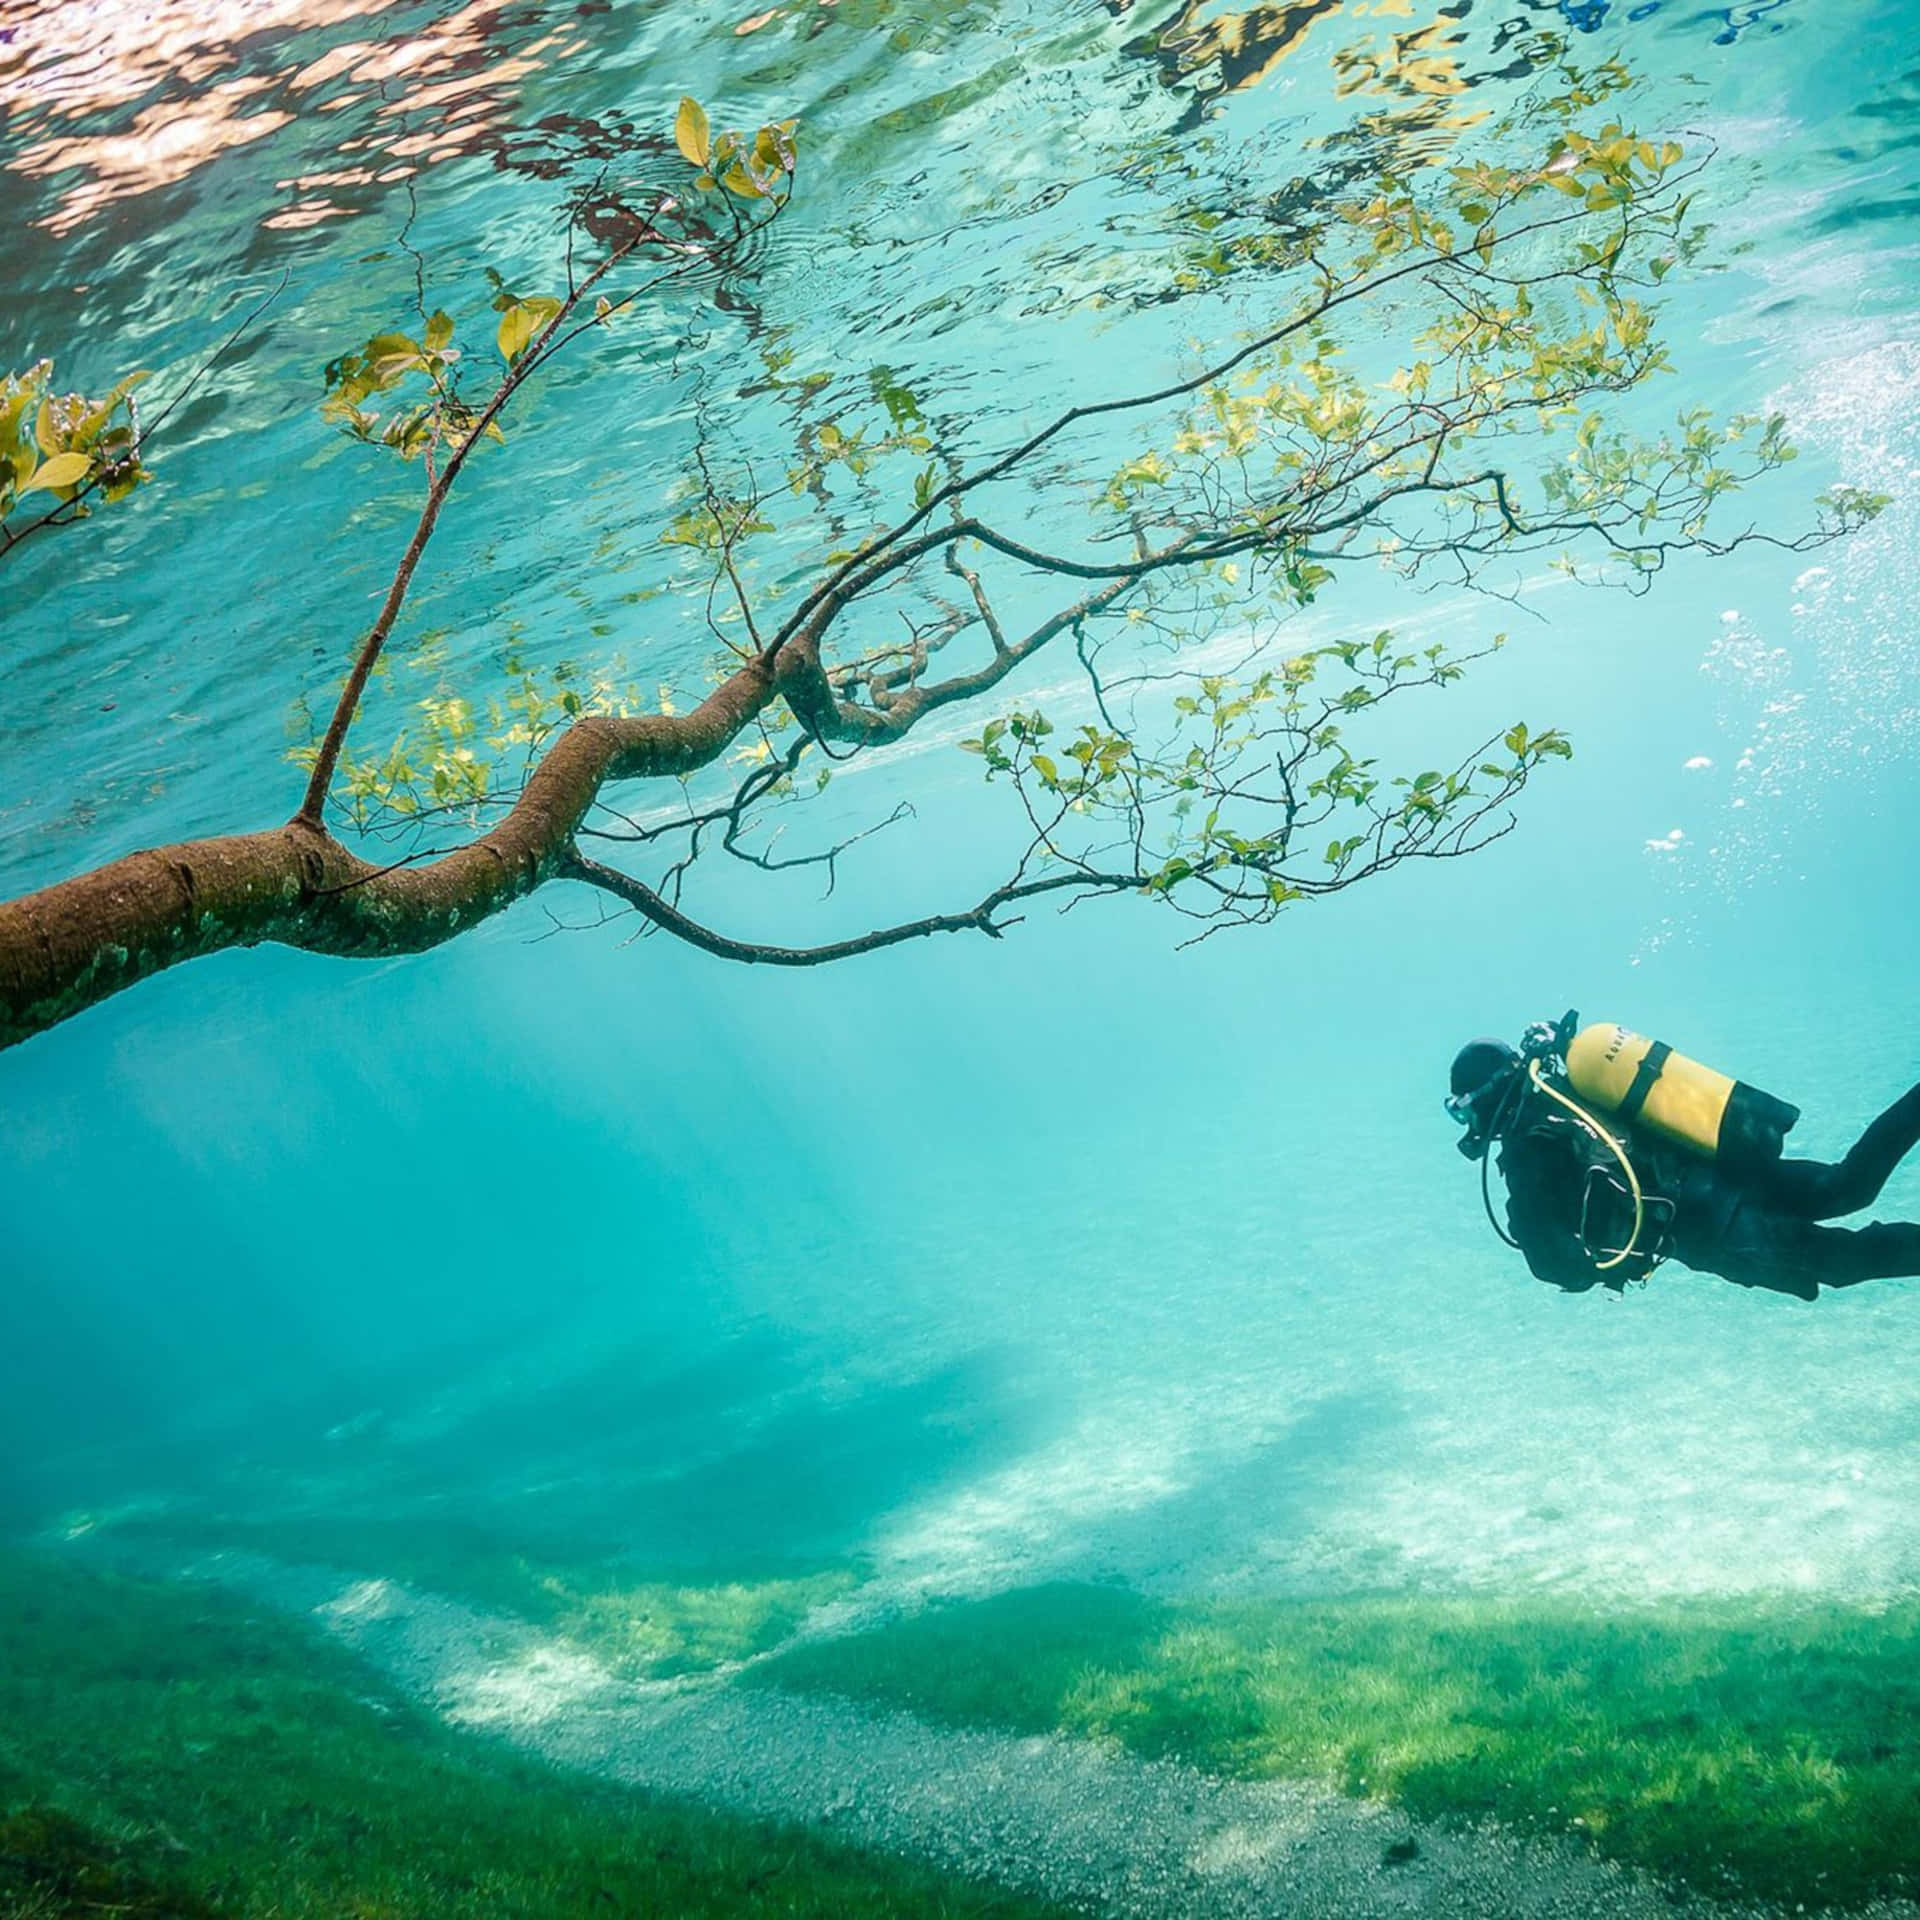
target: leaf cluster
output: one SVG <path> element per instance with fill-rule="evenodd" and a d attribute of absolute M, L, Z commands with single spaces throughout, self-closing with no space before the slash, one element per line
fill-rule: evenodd
<path fill-rule="evenodd" d="M 418 338 L 395 330 L 376 334 L 358 349 L 338 356 L 323 370 L 326 393 L 321 412 L 360 442 L 384 446 L 410 460 L 464 438 L 472 429 L 478 413 L 457 394 L 456 369 L 461 354 L 453 344 L 454 321 L 438 309 L 427 320 Z M 387 413 L 366 403 L 394 394 L 401 402 Z M 488 424 L 489 438 L 504 439 L 496 423 Z"/>
<path fill-rule="evenodd" d="M 697 170 L 695 185 L 704 192 L 722 191 L 745 201 L 764 199 L 782 200 L 790 194 L 797 161 L 797 119 L 764 124 L 755 130 L 713 130 L 706 110 L 692 97 L 682 97 L 676 116 L 673 135 L 681 156 Z"/>
<path fill-rule="evenodd" d="M 524 769 L 556 732 L 587 714 L 629 715 L 651 704 L 617 661 L 593 669 L 565 659 L 549 667 L 529 662 L 516 645 L 501 663 L 501 685 L 481 699 L 454 692 L 440 650 L 430 642 L 408 664 L 408 673 L 430 678 L 435 689 L 412 700 L 409 718 L 384 749 L 342 756 L 339 794 L 355 826 L 375 830 L 434 814 L 472 814 L 495 797 L 514 765 Z M 311 766 L 316 748 L 305 744 L 287 755 L 295 765 Z M 664 686 L 654 703 L 661 712 L 674 710 Z"/>
<path fill-rule="evenodd" d="M 53 391 L 53 362 L 45 358 L 17 374 L 0 377 L 0 523 L 33 495 L 47 496 L 49 517 L 78 518 L 88 513 L 87 498 L 96 494 L 107 502 L 119 502 L 150 476 L 141 459 L 140 434 L 132 394 L 150 375 L 144 370 L 128 375 L 99 398 Z"/>
<path fill-rule="evenodd" d="M 1643 138 L 1616 120 L 1585 130 L 1564 117 L 1619 82 L 1572 87 L 1528 120 L 1533 157 L 1518 165 L 1476 160 L 1407 176 L 1383 171 L 1368 188 L 1328 203 L 1293 255 L 1309 285 L 1297 315 L 1194 387 L 1191 403 L 1164 436 L 1131 452 L 1099 490 L 1093 505 L 1141 538 L 1144 529 L 1175 530 L 1186 565 L 1244 556 L 1257 572 L 1289 571 L 1301 605 L 1326 578 L 1309 570 L 1363 539 L 1408 574 L 1442 562 L 1469 579 L 1475 561 L 1496 552 L 1593 543 L 1633 581 L 1656 573 L 1676 546 L 1714 546 L 1708 523 L 1718 501 L 1796 457 L 1779 416 L 1737 416 L 1724 423 L 1687 408 L 1670 431 L 1649 437 L 1611 424 L 1598 406 L 1671 370 L 1649 294 L 1701 241 L 1689 186 L 1701 163 L 1674 141 Z M 1385 377 L 1352 364 L 1365 347 L 1338 311 L 1380 295 L 1426 302 L 1429 317 L 1403 334 L 1412 352 Z M 1514 450 L 1572 432 L 1572 449 L 1528 475 L 1509 465 Z M 1844 530 L 1871 513 L 1858 492 L 1823 502 L 1823 531 Z"/>
<path fill-rule="evenodd" d="M 1303 898 L 1337 889 L 1408 858 L 1456 853 L 1502 829 L 1492 819 L 1544 760 L 1571 756 L 1565 735 L 1516 725 L 1455 767 L 1392 775 L 1348 745 L 1343 726 L 1350 717 L 1412 687 L 1445 687 L 1466 672 L 1467 660 L 1438 645 L 1409 651 L 1385 630 L 1368 642 L 1340 641 L 1302 652 L 1251 675 L 1197 673 L 1172 697 L 1137 710 L 1126 732 L 1115 728 L 1103 697 L 1100 723 L 1083 723 L 1062 746 L 1046 713 L 1025 707 L 991 721 L 962 747 L 984 759 L 988 779 L 1007 778 L 1022 798 L 1041 859 L 1093 873 L 1131 869 L 1139 891 L 1164 900 L 1197 892 L 1201 905 L 1182 909 L 1214 923 L 1252 924 Z"/>

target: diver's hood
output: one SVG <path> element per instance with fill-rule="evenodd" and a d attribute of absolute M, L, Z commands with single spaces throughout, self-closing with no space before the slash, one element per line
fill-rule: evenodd
<path fill-rule="evenodd" d="M 1465 1123 L 1465 1131 L 1456 1144 L 1462 1156 L 1474 1162 L 1486 1157 L 1512 1092 L 1514 1074 L 1521 1069 L 1522 1056 L 1505 1042 L 1490 1037 L 1473 1040 L 1457 1052 L 1450 1069 L 1449 1111 Z"/>
<path fill-rule="evenodd" d="M 1508 1069 L 1519 1064 L 1522 1056 L 1511 1046 L 1496 1038 L 1480 1038 L 1466 1043 L 1455 1056 L 1450 1069 L 1450 1092 L 1453 1097 L 1479 1096 Z"/>

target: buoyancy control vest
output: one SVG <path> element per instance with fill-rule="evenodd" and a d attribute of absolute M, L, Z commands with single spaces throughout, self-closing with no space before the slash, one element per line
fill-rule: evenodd
<path fill-rule="evenodd" d="M 1676 1208 L 1674 1200 L 1662 1191 L 1663 1151 L 1656 1142 L 1610 1116 L 1602 1116 L 1545 1073 L 1538 1056 L 1529 1062 L 1525 1079 L 1536 1097 L 1522 1109 L 1522 1131 L 1555 1142 L 1572 1156 L 1577 1186 L 1566 1198 L 1577 1206 L 1576 1236 L 1593 1264 L 1594 1276 L 1615 1289 L 1629 1281 L 1643 1281 L 1667 1258 Z M 1509 1244 L 1520 1244 L 1494 1221 L 1496 1229 Z M 1513 1177 L 1503 1154 L 1502 1171 Z"/>
<path fill-rule="evenodd" d="M 1786 1136 L 1800 1116 L 1800 1109 L 1748 1084 L 1723 1075 L 1625 1027 L 1606 1023 L 1589 1023 L 1565 1045 L 1567 1081 L 1584 1103 L 1735 1171 L 1770 1164 L 1781 1156 Z"/>

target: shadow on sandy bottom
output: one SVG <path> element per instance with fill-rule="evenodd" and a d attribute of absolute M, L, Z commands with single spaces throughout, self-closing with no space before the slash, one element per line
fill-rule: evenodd
<path fill-rule="evenodd" d="M 531 1595 L 549 1575 L 567 1586 L 639 1579 L 710 1585 L 856 1569 L 880 1523 L 906 1503 L 985 1476 L 1034 1447 L 1062 1414 L 1013 1377 L 1000 1355 L 981 1351 L 911 1378 L 862 1379 L 817 1350 L 764 1333 L 666 1364 L 655 1350 L 632 1348 L 561 1379 L 499 1381 L 400 1407 L 223 1465 L 208 1463 L 187 1483 L 82 1519 L 107 1543 L 256 1547 L 277 1557 L 379 1571 L 524 1612 L 541 1610 Z"/>
<path fill-rule="evenodd" d="M 1409 1429 L 1403 1396 L 1388 1388 L 1363 1387 L 1324 1395 L 1304 1406 L 1283 1430 L 1247 1452 L 1203 1466 L 1188 1483 L 1127 1514 L 1102 1516 L 1088 1528 L 1076 1554 L 1051 1570 L 1061 1576 L 1114 1574 L 1174 1590 L 1204 1589 L 1214 1580 L 1281 1557 L 1297 1571 L 1303 1543 L 1367 1510 L 1370 1485 L 1400 1461 Z"/>

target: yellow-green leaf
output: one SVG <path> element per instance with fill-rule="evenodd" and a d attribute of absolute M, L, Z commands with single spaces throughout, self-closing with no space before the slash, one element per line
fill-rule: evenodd
<path fill-rule="evenodd" d="M 777 175 L 785 171 L 786 163 L 781 137 L 775 128 L 768 126 L 760 129 L 754 142 L 753 157 L 756 166 L 763 175 Z"/>
<path fill-rule="evenodd" d="M 515 302 L 503 312 L 497 331 L 497 345 L 502 357 L 510 363 L 517 359 L 531 341 L 537 329 L 537 322 L 533 314 L 524 303 Z"/>
<path fill-rule="evenodd" d="M 510 363 L 518 359 L 542 328 L 561 308 L 562 302 L 550 296 L 535 296 L 511 302 L 504 310 L 497 331 L 497 344 L 502 356 Z"/>
<path fill-rule="evenodd" d="M 710 122 L 704 110 L 692 97 L 683 97 L 679 104 L 674 131 L 676 145 L 682 155 L 692 166 L 703 169 L 707 166 L 710 143 Z"/>
<path fill-rule="evenodd" d="M 137 370 L 117 383 L 89 412 L 77 432 L 77 437 L 84 442 L 90 443 L 106 425 L 114 412 L 134 389 L 152 376 L 150 370 Z"/>
<path fill-rule="evenodd" d="M 76 486 L 86 478 L 92 463 L 89 454 L 78 452 L 57 453 L 40 464 L 19 489 L 22 494 L 37 490 L 55 491 Z"/>

